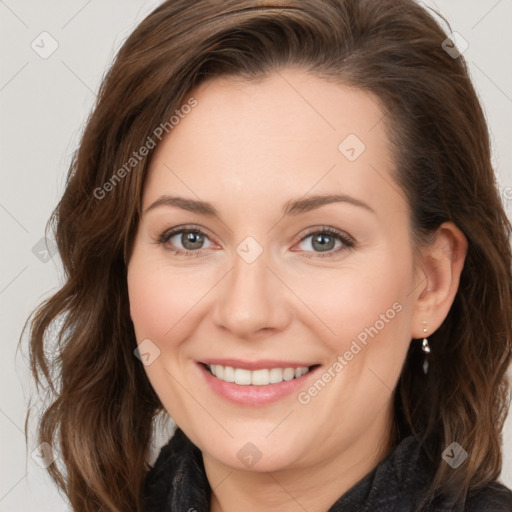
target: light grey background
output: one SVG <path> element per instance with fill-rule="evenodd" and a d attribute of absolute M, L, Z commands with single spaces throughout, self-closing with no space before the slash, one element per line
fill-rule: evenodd
<path fill-rule="evenodd" d="M 27 404 L 33 390 L 27 370 L 26 345 L 17 353 L 17 343 L 24 322 L 35 306 L 59 286 L 60 260 L 41 251 L 38 243 L 44 235 L 45 224 L 62 193 L 70 158 L 93 103 L 101 78 L 119 47 L 138 22 L 161 2 L 154 0 L 46 0 L 0 0 L 0 41 L 2 52 L 0 75 L 0 130 L 1 158 L 0 219 L 2 237 L 2 263 L 0 273 L 1 346 L 0 373 L 1 400 L 0 405 L 0 511 L 6 512 L 35 510 L 57 512 L 69 509 L 43 470 L 30 456 L 36 442 L 30 438 L 27 452 L 23 430 Z M 512 143 L 512 68 L 511 64 L 512 34 L 512 0 L 440 0 L 421 3 L 435 7 L 448 18 L 453 30 L 459 32 L 470 45 L 464 54 L 470 66 L 471 74 L 484 106 L 493 137 L 494 160 L 504 200 L 510 213 L 512 206 Z M 512 417 L 508 418 L 505 435 L 503 482 L 512 488 Z M 54 39 L 59 46 L 47 59 L 40 56 L 51 49 Z M 39 36 L 44 30 L 52 36 Z"/>

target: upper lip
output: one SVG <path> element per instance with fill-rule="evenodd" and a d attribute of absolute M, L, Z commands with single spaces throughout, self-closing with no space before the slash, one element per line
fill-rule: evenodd
<path fill-rule="evenodd" d="M 198 362 L 209 365 L 218 365 L 250 370 L 252 371 L 261 369 L 282 368 L 290 368 L 309 367 L 315 364 L 302 361 L 267 360 L 262 360 L 252 361 L 235 359 L 227 358 L 229 359 L 221 358 L 207 358 Z"/>

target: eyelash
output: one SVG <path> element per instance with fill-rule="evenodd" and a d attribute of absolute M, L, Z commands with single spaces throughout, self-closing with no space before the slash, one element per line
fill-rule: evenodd
<path fill-rule="evenodd" d="M 308 258 L 317 257 L 323 258 L 332 256 L 355 247 L 355 242 L 349 237 L 336 229 L 328 227 L 321 227 L 313 230 L 304 235 L 297 243 L 302 242 L 311 236 L 317 234 L 329 235 L 342 242 L 343 246 L 325 253 L 311 251 L 307 251 L 304 257 Z M 184 226 L 164 231 L 158 238 L 157 243 L 166 247 L 166 249 L 179 256 L 194 257 L 201 257 L 206 249 L 201 249 L 193 251 L 169 247 L 169 241 L 172 237 L 185 232 L 189 232 L 202 235 L 208 239 L 208 235 L 198 228 L 194 226 Z M 306 255 L 308 252 L 311 255 Z"/>

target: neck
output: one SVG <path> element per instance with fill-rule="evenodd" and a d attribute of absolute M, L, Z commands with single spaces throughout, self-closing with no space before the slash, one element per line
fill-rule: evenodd
<path fill-rule="evenodd" d="M 328 458 L 312 464 L 304 464 L 270 472 L 240 471 L 229 467 L 203 453 L 203 459 L 208 480 L 212 489 L 210 512 L 237 512 L 241 510 L 252 512 L 264 510 L 269 512 L 286 510 L 288 512 L 325 512 L 348 490 L 370 472 L 382 460 L 391 452 L 393 439 L 392 422 L 392 408 L 385 407 L 381 414 L 367 430 L 363 432 L 347 446 Z M 312 446 L 311 453 L 315 452 L 316 448 Z"/>

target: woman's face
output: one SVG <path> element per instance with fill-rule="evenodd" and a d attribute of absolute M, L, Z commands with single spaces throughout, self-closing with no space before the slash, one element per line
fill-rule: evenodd
<path fill-rule="evenodd" d="M 418 330 L 414 304 L 421 291 L 421 279 L 415 269 L 410 234 L 409 207 L 393 177 L 394 169 L 383 116 L 377 102 L 364 92 L 331 83 L 301 71 L 288 69 L 260 81 L 243 82 L 225 78 L 212 80 L 191 92 L 198 105 L 186 110 L 153 155 L 143 194 L 143 212 L 128 270 L 131 315 L 148 378 L 171 417 L 208 458 L 233 468 L 267 471 L 318 464 L 351 450 L 354 464 L 368 451 L 387 444 L 391 423 L 393 394 L 411 338 Z M 214 365 L 215 377 L 206 365 Z"/>

